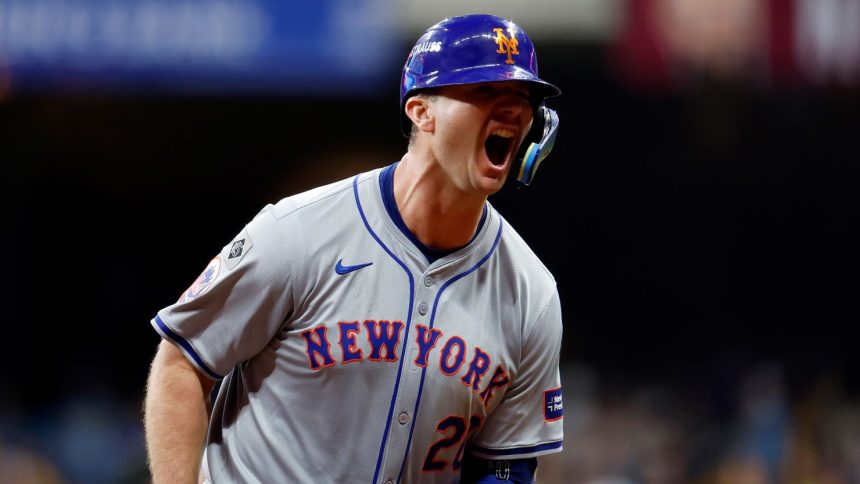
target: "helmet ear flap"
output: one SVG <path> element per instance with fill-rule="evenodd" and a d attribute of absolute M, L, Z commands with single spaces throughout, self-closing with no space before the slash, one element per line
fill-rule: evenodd
<path fill-rule="evenodd" d="M 548 155 L 554 146 L 558 131 L 559 119 L 556 112 L 542 103 L 536 107 L 532 126 L 528 134 L 522 143 L 520 150 L 515 158 L 515 166 L 511 169 L 510 174 L 515 176 L 517 182 L 523 186 L 527 186 L 531 183 L 540 164 Z"/>

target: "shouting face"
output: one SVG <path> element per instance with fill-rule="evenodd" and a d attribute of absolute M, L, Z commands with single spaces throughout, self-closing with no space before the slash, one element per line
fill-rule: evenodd
<path fill-rule="evenodd" d="M 457 189 L 466 193 L 487 196 L 499 190 L 503 185 L 516 153 L 531 125 L 533 116 L 529 85 L 521 80 L 448 86 L 437 90 L 428 105 L 427 111 L 430 122 L 418 127 L 430 135 L 430 147 L 433 157 L 447 177 Z"/>

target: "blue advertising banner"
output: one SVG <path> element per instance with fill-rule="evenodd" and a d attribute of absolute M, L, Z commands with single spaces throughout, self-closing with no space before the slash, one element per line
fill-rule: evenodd
<path fill-rule="evenodd" d="M 395 50 L 396 3 L 380 0 L 0 0 L 0 77 L 14 89 L 75 88 L 103 87 L 154 90 L 228 91 L 247 90 L 306 92 L 347 88 L 346 94 L 373 91 L 381 71 L 397 64 L 399 55 Z"/>

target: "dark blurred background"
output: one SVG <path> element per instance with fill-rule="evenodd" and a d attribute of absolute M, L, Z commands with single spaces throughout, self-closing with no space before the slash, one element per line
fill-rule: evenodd
<path fill-rule="evenodd" d="M 860 0 L 533 0 L 529 2 L 398 2 L 381 0 L 279 1 L 188 0 L 184 1 L 0 0 L 0 149 L 3 255 L 0 295 L 6 342 L 0 355 L 0 473 L 4 482 L 147 482 L 140 411 L 148 365 L 160 339 L 148 323 L 157 310 L 173 302 L 218 250 L 268 202 L 398 160 L 407 147 L 398 127 L 398 80 L 404 58 L 423 29 L 449 15 L 481 11 L 507 16 L 523 26 L 538 46 L 542 77 L 562 87 L 564 94 L 548 103 L 562 116 L 561 137 L 529 190 L 507 189 L 491 199 L 557 277 L 565 318 L 563 376 L 567 403 L 565 452 L 541 461 L 542 482 L 608 483 L 843 483 L 860 482 L 860 367 L 852 327 L 858 323 L 860 223 Z"/>

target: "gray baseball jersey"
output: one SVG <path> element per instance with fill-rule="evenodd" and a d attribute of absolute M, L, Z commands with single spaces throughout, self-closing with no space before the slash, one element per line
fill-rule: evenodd
<path fill-rule="evenodd" d="M 560 305 L 554 279 L 520 237 L 488 203 L 485 221 L 470 245 L 431 263 L 393 222 L 382 201 L 379 169 L 297 195 L 266 207 L 213 260 L 177 303 L 160 311 L 151 323 L 162 336 L 177 345 L 199 370 L 214 379 L 225 378 L 215 403 L 204 461 L 212 482 L 334 482 L 339 483 L 458 482 L 464 451 L 489 459 L 527 458 L 561 450 L 563 408 L 558 366 L 562 330 Z"/>

